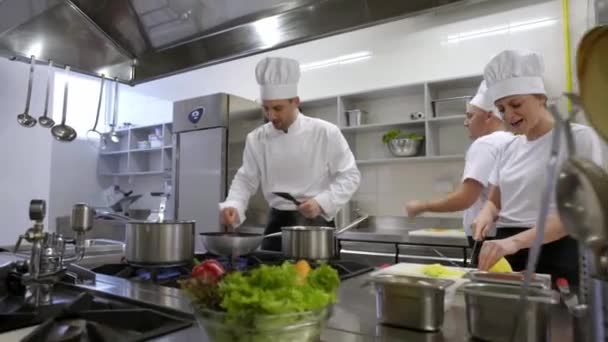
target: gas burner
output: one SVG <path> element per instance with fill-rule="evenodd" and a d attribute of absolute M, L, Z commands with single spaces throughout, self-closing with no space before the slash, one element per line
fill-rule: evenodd
<path fill-rule="evenodd" d="M 92 269 L 93 272 L 127 279 L 138 282 L 148 282 L 167 287 L 179 288 L 178 280 L 184 279 L 189 277 L 194 264 L 180 267 L 158 268 L 142 268 L 133 266 L 126 264 L 109 264 Z M 208 253 L 195 255 L 196 259 L 201 262 L 207 260 L 217 260 L 227 270 L 246 271 L 264 265 L 279 265 L 286 261 L 294 261 L 286 258 L 280 252 L 258 251 L 245 256 L 233 258 L 221 257 Z M 374 270 L 371 266 L 352 261 L 338 260 L 328 260 L 326 263 L 338 271 L 339 276 L 343 280 Z M 317 267 L 322 263 L 314 262 L 310 262 L 313 268 Z"/>
<path fill-rule="evenodd" d="M 223 257 L 219 257 L 209 253 L 201 254 L 197 254 L 196 258 L 201 261 L 212 259 L 218 260 L 226 269 L 247 270 L 257 267 L 260 265 L 279 265 L 286 261 L 296 261 L 285 257 L 282 253 L 270 251 L 257 251 L 246 256 L 237 258 L 238 262 L 246 264 L 244 269 L 238 268 L 231 268 L 229 264 L 225 264 L 228 258 Z M 320 264 L 325 263 L 337 270 L 341 280 L 351 278 L 374 270 L 372 266 L 353 261 L 349 261 L 336 259 L 333 259 L 326 262 L 310 262 L 311 266 L 314 268 L 319 266 Z"/>

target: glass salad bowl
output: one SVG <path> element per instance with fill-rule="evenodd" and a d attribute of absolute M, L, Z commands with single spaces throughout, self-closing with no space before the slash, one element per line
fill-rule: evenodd
<path fill-rule="evenodd" d="M 272 315 L 256 314 L 231 315 L 225 312 L 210 310 L 194 303 L 192 304 L 197 321 L 201 329 L 205 331 L 212 342 L 266 342 L 270 341 L 281 342 L 318 342 L 322 331 L 330 315 L 331 306 L 318 310 L 293 313 Z"/>

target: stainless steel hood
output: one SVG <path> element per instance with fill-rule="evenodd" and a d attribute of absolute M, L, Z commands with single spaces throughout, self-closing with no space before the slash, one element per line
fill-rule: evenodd
<path fill-rule="evenodd" d="M 71 65 L 73 69 L 84 73 L 118 78 L 125 83 L 136 84 L 197 68 L 368 26 L 413 15 L 439 7 L 459 3 L 465 0 L 243 0 L 0 0 L 0 53 L 16 60 L 25 60 L 34 54 L 39 62 L 51 59 L 58 65 Z"/>

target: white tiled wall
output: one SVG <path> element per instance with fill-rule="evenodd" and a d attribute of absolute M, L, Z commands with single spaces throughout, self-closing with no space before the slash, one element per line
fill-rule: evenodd
<path fill-rule="evenodd" d="M 408 163 L 402 164 L 367 165 L 361 167 L 362 181 L 360 188 L 354 199 L 357 206 L 364 211 L 377 215 L 388 216 L 405 216 L 404 205 L 407 201 L 415 199 L 429 199 L 445 195 L 446 191 L 441 187 L 441 183 L 458 184 L 464 167 L 463 162 L 429 162 L 420 164 Z M 452 214 L 446 216 L 455 216 L 459 214 Z"/>
<path fill-rule="evenodd" d="M 51 139 L 50 132 L 37 126 L 32 128 L 26 128 L 19 126 L 16 120 L 16 116 L 23 112 L 26 97 L 28 64 L 10 62 L 5 59 L 0 59 L 0 109 L 0 167 L 0 217 L 2 217 L 0 240 L 0 245 L 15 244 L 18 234 L 24 233 L 27 228 L 31 227 L 31 223 L 28 217 L 28 205 L 30 200 L 34 198 L 48 200 L 50 175 L 48 171 L 51 157 Z M 43 112 L 46 72 L 41 69 L 37 69 L 34 79 L 34 85 L 32 95 L 33 101 L 30 108 L 30 116 L 39 117 Z"/>

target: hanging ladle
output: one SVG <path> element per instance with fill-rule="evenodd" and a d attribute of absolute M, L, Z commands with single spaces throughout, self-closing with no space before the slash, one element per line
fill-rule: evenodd
<path fill-rule="evenodd" d="M 60 125 L 54 126 L 51 130 L 52 135 L 54 136 L 56 140 L 61 141 L 68 142 L 72 141 L 76 138 L 77 134 L 75 130 L 71 127 L 65 124 L 66 123 L 68 96 L 69 85 L 70 67 L 66 65 L 65 70 L 65 80 L 63 102 L 62 120 Z"/>
<path fill-rule="evenodd" d="M 45 97 L 45 105 L 43 115 L 37 120 L 42 127 L 49 128 L 53 127 L 55 123 L 54 120 L 48 117 L 48 112 L 50 92 L 51 84 L 53 61 L 49 60 L 48 64 L 46 92 Z"/>
<path fill-rule="evenodd" d="M 105 75 L 102 74 L 101 78 L 101 82 L 96 116 L 93 128 L 87 132 L 87 138 L 90 144 L 97 148 L 99 147 L 102 137 L 102 133 L 97 130 L 97 127 L 100 115 L 102 101 L 105 79 Z"/>
<path fill-rule="evenodd" d="M 119 87 L 118 80 L 116 77 L 114 80 L 115 83 L 114 92 L 113 115 L 110 134 L 110 139 L 113 143 L 117 143 L 121 140 L 118 134 L 115 130 L 116 130 L 117 121 L 118 103 L 118 93 Z"/>
<path fill-rule="evenodd" d="M 31 98 L 34 71 L 35 57 L 33 54 L 30 58 L 30 66 L 28 86 L 27 92 L 26 103 L 24 113 L 18 115 L 17 118 L 18 123 L 23 126 L 29 128 L 35 126 L 37 122 L 35 118 L 29 115 L 30 102 Z"/>

